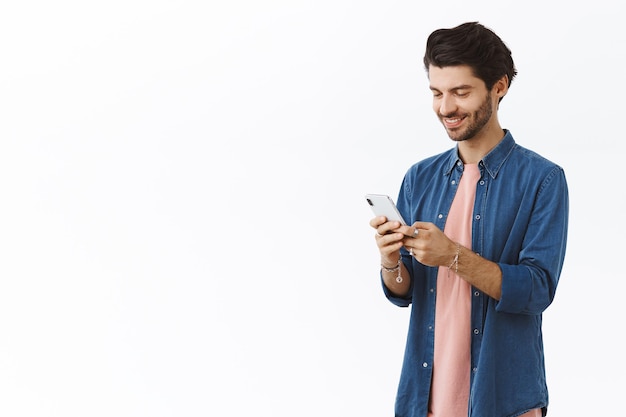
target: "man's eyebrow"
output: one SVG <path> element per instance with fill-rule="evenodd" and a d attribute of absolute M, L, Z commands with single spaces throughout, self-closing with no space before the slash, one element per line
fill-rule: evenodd
<path fill-rule="evenodd" d="M 468 90 L 474 88 L 470 85 L 461 85 L 449 89 L 448 91 L 449 91 Z M 435 91 L 440 91 L 438 88 L 431 86 L 430 85 L 430 90 Z"/>

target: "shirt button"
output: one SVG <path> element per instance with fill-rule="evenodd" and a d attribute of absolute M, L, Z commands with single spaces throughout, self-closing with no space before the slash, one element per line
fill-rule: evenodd
<path fill-rule="evenodd" d="M 455 179 L 454 181 L 453 179 L 451 182 L 452 185 L 455 185 L 456 183 Z"/>
<path fill-rule="evenodd" d="M 425 362 L 421 365 L 425 368 L 429 367 L 428 366 L 428 363 L 426 362 Z"/>
<path fill-rule="evenodd" d="M 434 288 L 430 288 L 430 292 L 433 293 L 434 292 Z"/>
<path fill-rule="evenodd" d="M 479 329 L 474 329 L 474 334 L 478 335 L 479 333 Z"/>
<path fill-rule="evenodd" d="M 484 185 L 485 183 L 484 179 L 483 181 L 482 179 L 479 183 L 480 185 Z"/>
<path fill-rule="evenodd" d="M 438 217 L 439 219 L 443 218 L 443 214 L 439 214 Z"/>
<path fill-rule="evenodd" d="M 457 166 L 461 166 L 462 164 L 462 162 L 461 161 L 457 161 Z"/>
<path fill-rule="evenodd" d="M 479 296 L 480 295 L 479 291 L 475 291 L 474 294 L 475 296 Z"/>
<path fill-rule="evenodd" d="M 475 217 L 476 220 L 480 220 L 481 217 L 478 213 Z"/>
<path fill-rule="evenodd" d="M 472 369 L 474 373 L 475 372 L 477 371 L 477 367 L 475 367 Z"/>

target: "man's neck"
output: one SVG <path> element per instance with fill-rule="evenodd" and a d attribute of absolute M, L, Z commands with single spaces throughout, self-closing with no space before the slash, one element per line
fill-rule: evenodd
<path fill-rule="evenodd" d="M 497 124 L 492 128 L 486 131 L 482 131 L 477 135 L 465 141 L 459 142 L 458 146 L 459 154 L 463 162 L 467 164 L 473 164 L 477 163 L 494 148 L 502 139 L 505 135 L 505 131 Z"/>

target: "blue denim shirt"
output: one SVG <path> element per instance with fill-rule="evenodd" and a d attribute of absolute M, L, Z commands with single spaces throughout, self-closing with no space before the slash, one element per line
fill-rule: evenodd
<path fill-rule="evenodd" d="M 516 144 L 510 132 L 506 131 L 503 140 L 478 163 L 481 175 L 477 185 L 472 228 L 472 250 L 487 259 L 497 263 L 502 270 L 502 288 L 500 301 L 494 299 L 472 287 L 471 330 L 471 368 L 469 416 L 482 417 L 516 416 L 533 408 L 547 408 L 548 402 L 542 334 L 542 313 L 553 301 L 565 255 L 569 209 L 567 184 L 562 168 L 537 154 Z M 384 293 L 392 303 L 404 307 L 412 305 L 405 353 L 396 401 L 396 417 L 426 417 L 427 412 L 433 360 L 437 268 L 422 265 L 402 248 L 402 259 L 411 277 L 411 289 L 407 298 L 396 297 L 383 285 Z M 430 221 L 443 230 L 464 166 L 458 155 L 457 148 L 415 163 L 405 174 L 397 202 L 398 208 L 407 222 Z"/>

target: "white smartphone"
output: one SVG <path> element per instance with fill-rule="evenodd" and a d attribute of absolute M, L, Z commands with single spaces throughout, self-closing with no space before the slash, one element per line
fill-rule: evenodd
<path fill-rule="evenodd" d="M 399 221 L 401 224 L 406 225 L 406 223 L 402 217 L 395 204 L 391 197 L 387 195 L 381 194 L 366 194 L 365 198 L 367 202 L 376 216 L 385 216 L 388 221 Z"/>

